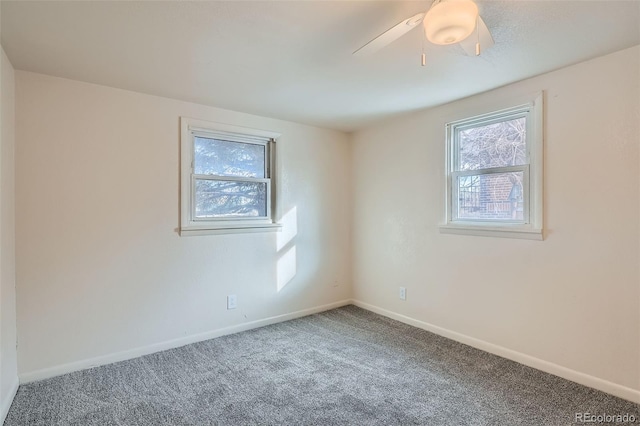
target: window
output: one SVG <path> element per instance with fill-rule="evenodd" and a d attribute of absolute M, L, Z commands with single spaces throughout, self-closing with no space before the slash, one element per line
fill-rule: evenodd
<path fill-rule="evenodd" d="M 447 223 L 440 228 L 443 233 L 451 233 L 536 239 L 542 239 L 542 94 L 527 104 L 483 115 L 447 123 Z"/>
<path fill-rule="evenodd" d="M 273 213 L 275 205 L 274 170 L 275 160 L 275 139 L 280 135 L 270 132 L 184 118 L 181 118 L 181 235 L 277 230 L 280 226 L 273 222 Z"/>

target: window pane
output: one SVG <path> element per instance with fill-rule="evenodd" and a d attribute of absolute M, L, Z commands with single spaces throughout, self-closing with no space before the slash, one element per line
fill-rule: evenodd
<path fill-rule="evenodd" d="M 476 127 L 459 131 L 458 170 L 476 170 L 486 168 L 519 165 L 527 164 L 526 151 L 526 118 L 522 117 L 479 127 Z"/>
<path fill-rule="evenodd" d="M 194 137 L 194 170 L 195 174 L 210 174 L 222 176 L 265 178 L 265 146 L 253 144 L 227 141 L 200 137 Z"/>
<path fill-rule="evenodd" d="M 263 182 L 211 181 L 213 180 L 196 180 L 195 197 L 195 213 L 197 218 L 242 217 L 267 217 L 267 183 Z"/>
<path fill-rule="evenodd" d="M 523 221 L 523 172 L 512 172 L 508 173 L 502 173 L 466 176 L 458 177 L 458 204 L 457 219 L 474 219 L 503 221 L 508 220 Z"/>

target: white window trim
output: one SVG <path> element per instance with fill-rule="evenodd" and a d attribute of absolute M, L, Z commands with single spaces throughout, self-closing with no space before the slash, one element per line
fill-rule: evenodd
<path fill-rule="evenodd" d="M 273 231 L 281 230 L 282 225 L 275 222 L 276 212 L 276 181 L 275 142 L 282 134 L 273 132 L 189 118 L 181 116 L 181 125 L 180 198 L 180 236 L 186 236 Z M 193 209 L 195 193 L 194 188 L 194 178 L 200 176 L 193 173 L 193 144 L 195 135 L 205 136 L 224 135 L 226 139 L 233 141 L 264 144 L 268 150 L 270 185 L 267 185 L 267 218 L 246 218 L 240 219 L 218 218 L 214 220 L 194 218 Z M 218 179 L 238 180 L 231 177 Z M 268 143 L 264 140 L 272 140 Z"/>
<path fill-rule="evenodd" d="M 439 226 L 441 233 L 446 234 L 466 235 L 543 240 L 543 152 L 544 140 L 543 103 L 544 95 L 542 91 L 529 98 L 529 102 L 513 107 L 499 109 L 490 113 L 449 122 L 446 126 L 446 160 L 445 219 L 445 223 Z M 452 221 L 452 214 L 454 206 L 452 182 L 452 175 L 466 174 L 463 172 L 453 172 L 454 154 L 450 136 L 453 126 L 461 122 L 468 123 L 485 120 L 490 117 L 495 117 L 500 114 L 512 112 L 522 108 L 528 108 L 529 112 L 527 120 L 527 136 L 529 160 L 529 165 L 525 166 L 529 169 L 529 180 L 525 182 L 529 208 L 525 213 L 525 224 L 489 221 L 464 221 L 460 220 Z M 508 168 L 515 169 L 522 166 Z M 478 174 L 477 171 L 471 174 Z"/>

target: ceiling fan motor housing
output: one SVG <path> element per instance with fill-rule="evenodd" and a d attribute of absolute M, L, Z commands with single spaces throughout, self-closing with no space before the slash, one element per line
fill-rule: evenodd
<path fill-rule="evenodd" d="M 447 45 L 457 43 L 465 39 L 472 34 L 476 26 L 478 15 L 478 7 L 472 0 L 446 0 L 438 3 L 431 7 L 427 13 L 423 22 L 426 36 L 430 42 L 439 45 Z"/>

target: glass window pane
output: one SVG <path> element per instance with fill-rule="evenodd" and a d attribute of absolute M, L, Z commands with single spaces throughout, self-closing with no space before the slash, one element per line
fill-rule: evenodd
<path fill-rule="evenodd" d="M 458 155 L 458 170 L 475 170 L 494 167 L 500 167 L 527 164 L 526 151 L 526 117 L 514 119 L 483 126 L 458 131 L 459 150 Z"/>
<path fill-rule="evenodd" d="M 265 146 L 261 145 L 228 141 L 199 137 L 194 137 L 194 170 L 195 174 L 242 177 L 265 178 Z"/>
<path fill-rule="evenodd" d="M 458 177 L 458 200 L 457 219 L 509 221 L 524 221 L 523 210 L 523 172 L 511 172 L 509 173 L 501 173 L 465 176 Z"/>
<path fill-rule="evenodd" d="M 197 218 L 244 217 L 267 217 L 267 183 L 263 182 L 247 182 L 227 181 L 205 180 L 196 180 L 195 197 L 195 214 Z"/>

